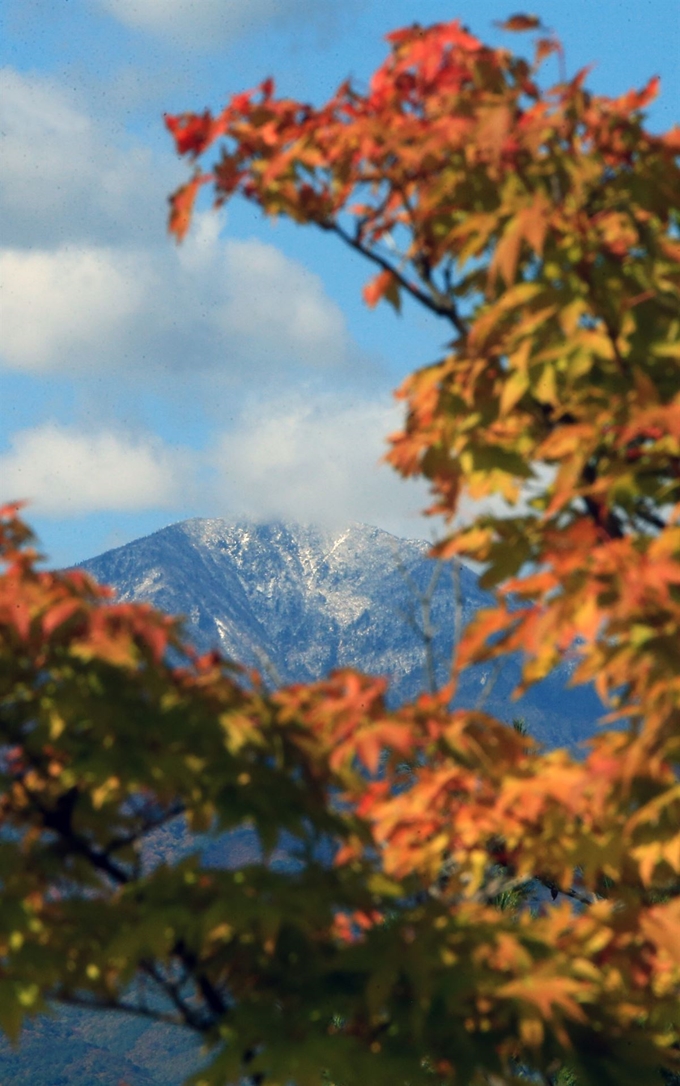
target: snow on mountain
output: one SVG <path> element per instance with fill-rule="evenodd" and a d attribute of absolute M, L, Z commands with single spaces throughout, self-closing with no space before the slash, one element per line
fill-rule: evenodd
<path fill-rule="evenodd" d="M 458 596 L 452 564 L 431 561 L 426 541 L 400 539 L 368 525 L 353 524 L 337 531 L 288 523 L 259 523 L 197 518 L 181 522 L 82 563 L 81 567 L 116 589 L 119 600 L 147 600 L 165 612 L 185 615 L 187 637 L 200 650 L 216 647 L 229 657 L 257 669 L 272 682 L 286 683 L 319 679 L 333 669 L 348 666 L 390 678 L 389 700 L 394 705 L 415 697 L 428 683 L 421 598 L 435 577 L 429 617 L 437 682 L 444 682 L 451 657 L 457 611 L 463 624 L 490 600 L 469 568 L 459 564 Z M 473 706 L 484 698 L 484 707 L 509 722 L 516 715 L 524 716 L 533 734 L 550 746 L 571 745 L 591 733 L 602 707 L 591 687 L 566 688 L 570 670 L 568 662 L 516 703 L 510 697 L 519 677 L 519 660 L 507 662 L 498 676 L 490 665 L 469 672 L 462 683 L 458 703 Z"/>

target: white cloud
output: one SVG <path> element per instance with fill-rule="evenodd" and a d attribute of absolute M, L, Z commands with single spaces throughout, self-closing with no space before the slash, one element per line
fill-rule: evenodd
<path fill-rule="evenodd" d="M 41 516 L 68 517 L 98 511 L 130 511 L 177 507 L 181 505 L 191 466 L 187 453 L 168 449 L 153 439 L 136 439 L 112 432 L 84 433 L 51 423 L 13 434 L 11 449 L 0 456 L 0 475 L 3 501 L 28 500 L 36 514 Z"/>
<path fill-rule="evenodd" d="M 231 339 L 236 339 L 243 344 L 257 344 L 258 351 L 273 357 L 281 350 L 307 364 L 324 369 L 342 364 L 347 348 L 347 335 L 343 316 L 339 308 L 326 296 L 321 280 L 271 245 L 253 239 L 246 241 L 227 241 L 224 246 L 225 278 L 225 297 L 216 314 L 216 322 Z"/>
<path fill-rule="evenodd" d="M 12 434 L 9 449 L 0 455 L 1 502 L 25 499 L 36 516 L 70 518 L 94 512 L 139 512 L 157 509 L 193 510 L 203 515 L 250 516 L 256 519 L 281 518 L 338 527 L 353 521 L 375 524 L 397 534 L 422 537 L 431 533 L 430 525 L 419 516 L 428 498 L 423 485 L 401 480 L 388 466 L 379 462 L 386 449 L 385 436 L 400 424 L 401 408 L 375 400 L 299 394 L 280 399 L 251 401 L 228 432 L 223 432 L 204 453 L 188 448 L 172 448 L 150 435 L 137 436 L 111 429 L 91 431 L 48 423 Z"/>
<path fill-rule="evenodd" d="M 331 0 L 225 0 L 95 0 L 130 29 L 146 31 L 185 46 L 208 47 L 228 43 L 253 29 L 271 22 L 284 23 L 305 18 L 316 21 L 326 18 L 337 5 Z"/>
<path fill-rule="evenodd" d="M 153 275 L 141 259 L 112 250 L 91 248 L 77 249 L 66 248 L 53 251 L 0 250 L 0 284 L 3 316 L 0 334 L 0 351 L 10 368 L 30 370 L 49 370 L 79 358 L 86 364 L 92 365 L 103 342 L 110 343 L 122 334 L 148 301 Z"/>
<path fill-rule="evenodd" d="M 326 294 L 321 280 L 271 245 L 257 240 L 219 239 L 224 219 L 211 212 L 198 214 L 188 239 L 179 249 L 169 241 L 166 228 L 167 194 L 174 186 L 171 152 L 157 161 L 151 153 L 131 142 L 121 125 L 97 120 L 79 104 L 78 97 L 45 76 L 0 69 L 0 218 L 3 228 L 0 268 L 2 319 L 0 326 L 0 366 L 43 373 L 143 373 L 152 378 L 218 370 L 229 383 L 256 380 L 299 366 L 319 369 L 370 369 L 351 347 L 341 310 Z"/>
<path fill-rule="evenodd" d="M 5 437 L 7 451 L 0 453 L 1 498 L 32 500 L 36 515 L 68 518 L 99 511 L 186 510 L 342 522 L 353 518 L 422 534 L 416 515 L 426 498 L 377 462 L 385 449 L 381 439 L 396 424 L 395 408 L 366 399 L 379 368 L 352 343 L 342 311 L 325 290 L 321 279 L 271 245 L 257 239 L 220 238 L 223 219 L 212 213 L 199 213 L 187 241 L 178 248 L 167 239 L 165 196 L 174 186 L 165 157 L 159 169 L 150 152 L 131 143 L 120 125 L 109 129 L 48 76 L 26 75 L 0 70 L 0 217 L 4 226 L 0 262 L 0 366 L 41 380 L 63 376 L 80 405 L 104 395 L 100 417 L 146 418 L 129 397 L 150 392 L 138 383 L 149 380 L 157 411 L 165 400 L 175 413 L 180 396 L 210 404 L 206 426 L 223 426 L 225 415 L 236 420 L 204 456 L 193 450 L 173 451 L 159 439 L 132 437 L 105 422 L 100 432 L 31 418 L 32 427 Z M 326 394 L 277 399 L 277 392 L 311 381 L 326 385 Z M 335 398 L 327 389 L 351 384 L 361 387 L 354 401 L 348 393 Z M 266 401 L 255 407 L 253 397 L 265 393 Z"/>
<path fill-rule="evenodd" d="M 108 117 L 98 122 L 80 106 L 75 95 L 49 76 L 20 73 L 8 67 L 0 69 L 0 216 L 3 222 L 3 241 L 6 246 L 58 245 L 87 238 L 88 244 L 148 236 L 165 237 L 166 196 L 180 172 L 171 155 L 159 160 L 126 134 L 121 122 Z"/>
<path fill-rule="evenodd" d="M 387 448 L 385 437 L 400 425 L 402 409 L 384 401 L 334 396 L 297 395 L 281 400 L 252 402 L 232 431 L 223 434 L 210 459 L 219 479 L 216 488 L 216 505 L 258 518 L 276 517 L 338 526 L 353 521 L 368 522 L 408 536 L 428 534 L 429 528 L 419 515 L 428 498 L 423 485 L 403 481 L 386 465 L 379 462 Z"/>
<path fill-rule="evenodd" d="M 199 216 L 197 235 L 179 249 L 169 244 L 155 247 L 69 246 L 44 250 L 0 250 L 0 286 L 2 290 L 2 326 L 0 330 L 0 366 L 34 372 L 89 373 L 107 371 L 136 378 L 142 372 L 152 377 L 215 372 L 233 384 L 247 385 L 300 367 L 323 371 L 342 370 L 357 363 L 340 309 L 325 293 L 320 279 L 270 245 L 257 241 L 219 240 L 217 219 L 209 222 Z"/>

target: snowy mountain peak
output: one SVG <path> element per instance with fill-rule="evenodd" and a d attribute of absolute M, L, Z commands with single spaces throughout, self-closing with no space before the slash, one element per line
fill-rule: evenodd
<path fill-rule="evenodd" d="M 445 682 L 450 664 L 455 629 L 456 587 L 450 562 L 440 565 L 427 616 L 422 606 L 438 566 L 428 555 L 429 545 L 421 540 L 404 540 L 369 525 L 355 523 L 333 530 L 312 525 L 197 518 L 180 522 L 81 564 L 100 581 L 113 585 L 120 600 L 146 600 L 168 613 L 185 615 L 187 636 L 201 650 L 218 647 L 225 655 L 260 671 L 273 682 L 313 681 L 342 666 L 389 677 L 391 704 L 415 698 L 428 684 L 424 622 L 434 629 L 434 664 L 438 682 Z M 516 703 L 509 698 L 519 679 L 519 661 L 509 661 L 495 678 L 489 666 L 467 672 L 460 689 L 460 703 L 474 706 L 487 688 L 485 708 L 508 721 L 522 713 L 536 736 L 551 744 L 572 743 L 590 732 L 602 707 L 590 688 L 565 689 L 569 671 L 561 669 Z M 464 623 L 489 600 L 471 569 L 457 566 Z"/>

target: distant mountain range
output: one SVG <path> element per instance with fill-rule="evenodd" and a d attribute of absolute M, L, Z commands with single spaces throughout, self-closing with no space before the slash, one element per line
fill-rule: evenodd
<path fill-rule="evenodd" d="M 447 678 L 458 615 L 464 625 L 476 610 L 491 604 L 491 597 L 480 589 L 476 575 L 463 564 L 442 563 L 429 559 L 427 542 L 401 539 L 368 525 L 356 524 L 334 531 L 288 523 L 233 523 L 217 519 L 193 519 L 175 524 L 80 564 L 83 569 L 115 589 L 120 601 L 144 600 L 169 613 L 185 615 L 187 638 L 199 649 L 217 648 L 230 658 L 257 669 L 274 684 L 317 680 L 340 666 L 389 677 L 389 700 L 393 705 L 412 699 L 429 684 L 425 639 L 431 634 L 434 678 L 439 685 Z M 520 659 L 513 659 L 497 675 L 493 665 L 471 669 L 462 682 L 458 703 L 471 707 L 483 700 L 485 709 L 510 722 L 517 714 L 524 717 L 533 735 L 549 746 L 573 745 L 590 734 L 603 708 L 592 687 L 567 688 L 572 665 L 566 663 L 516 703 L 510 698 L 520 676 Z M 429 621 L 420 604 L 431 589 Z"/>
<path fill-rule="evenodd" d="M 399 539 L 373 527 L 355 523 L 338 532 L 284 523 L 232 523 L 215 519 L 193 519 L 173 525 L 82 563 L 80 567 L 114 588 L 120 601 L 147 601 L 167 612 L 186 616 L 185 634 L 198 650 L 216 648 L 237 661 L 257 668 L 272 684 L 315 680 L 345 665 L 390 678 L 389 701 L 394 705 L 416 697 L 433 680 L 441 684 L 447 676 L 457 622 L 465 624 L 475 611 L 491 602 L 468 567 L 429 560 L 426 542 Z M 29 1026 L 17 1052 L 0 1042 L 0 1082 L 20 1086 L 118 1086 L 122 1079 L 131 1086 L 177 1086 L 198 1064 L 196 1043 L 184 1032 L 112 1015 L 59 1010 L 57 1019 L 41 1017 Z M 497 676 L 492 665 L 469 670 L 457 701 L 471 707 L 480 704 L 506 722 L 523 715 L 532 734 L 549 746 L 571 746 L 591 734 L 602 707 L 591 687 L 567 688 L 571 667 L 566 663 L 517 703 L 509 697 L 521 673 L 519 659 L 508 661 Z M 233 867 L 258 861 L 260 854 L 254 832 L 247 828 L 197 842 L 205 863 Z M 159 832 L 149 847 L 154 859 L 172 857 L 197 847 L 179 819 Z M 274 862 L 287 868 L 286 844 L 284 840 Z M 431 639 L 431 668 L 425 645 Z M 421 604 L 429 596 L 429 617 Z"/>

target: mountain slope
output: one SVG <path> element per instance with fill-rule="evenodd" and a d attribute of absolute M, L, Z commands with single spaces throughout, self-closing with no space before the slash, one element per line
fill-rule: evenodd
<path fill-rule="evenodd" d="M 192 519 L 168 527 L 83 563 L 81 567 L 115 588 L 120 600 L 145 600 L 170 613 L 186 615 L 186 635 L 201 650 L 215 647 L 237 661 L 256 668 L 278 683 L 316 680 L 335 668 L 347 666 L 389 677 L 392 705 L 414 698 L 429 684 L 420 599 L 436 576 L 430 612 L 437 683 L 445 681 L 452 650 L 457 611 L 464 625 L 475 611 L 491 602 L 471 570 L 459 564 L 459 607 L 451 563 L 437 564 L 427 557 L 427 542 L 399 539 L 370 526 L 354 524 L 335 532 L 308 526 L 277 523 L 232 523 L 216 519 Z M 458 703 L 474 706 L 489 688 L 484 707 L 508 721 L 520 714 L 525 717 L 534 735 L 549 745 L 573 745 L 590 733 L 602 707 L 590 687 L 566 688 L 571 668 L 566 664 L 517 703 L 509 697 L 519 678 L 519 660 L 507 662 L 497 676 L 492 667 L 476 668 L 463 678 Z"/>

